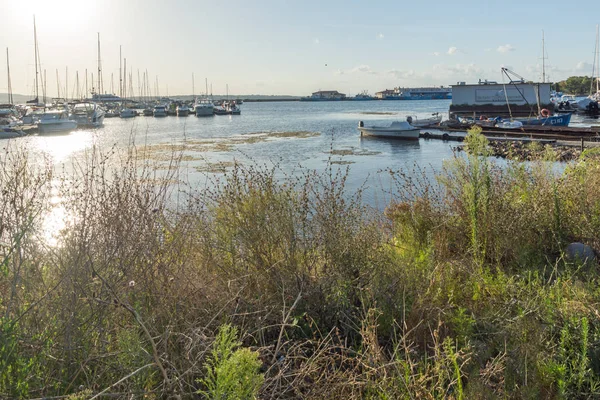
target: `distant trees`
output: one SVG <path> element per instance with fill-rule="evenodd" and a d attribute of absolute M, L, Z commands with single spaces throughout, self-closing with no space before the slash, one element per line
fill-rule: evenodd
<path fill-rule="evenodd" d="M 590 89 L 592 86 L 592 82 L 594 79 L 594 89 L 595 87 L 595 79 L 587 76 L 572 76 L 567 79 L 556 84 L 556 90 L 561 91 L 565 93 L 577 95 L 586 95 L 590 94 Z"/>

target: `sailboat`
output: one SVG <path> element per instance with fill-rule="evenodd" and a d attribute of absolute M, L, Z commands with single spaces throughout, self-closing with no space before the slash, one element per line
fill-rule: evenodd
<path fill-rule="evenodd" d="M 599 105 L 600 97 L 600 82 L 599 84 L 600 76 L 600 34 L 599 27 L 597 24 L 596 29 L 596 38 L 592 78 L 590 86 L 590 95 L 587 97 L 577 102 L 577 108 L 588 115 L 596 117 L 600 115 L 600 109 Z M 592 94 L 593 90 L 594 80 L 596 81 L 596 92 Z"/>
<path fill-rule="evenodd" d="M 39 56 L 37 38 L 37 32 L 36 28 L 35 15 L 33 16 L 34 32 L 34 47 L 35 69 L 35 98 L 31 100 L 26 101 L 26 104 L 36 105 L 40 105 L 39 102 L 39 72 L 38 68 L 40 63 L 39 62 Z"/>

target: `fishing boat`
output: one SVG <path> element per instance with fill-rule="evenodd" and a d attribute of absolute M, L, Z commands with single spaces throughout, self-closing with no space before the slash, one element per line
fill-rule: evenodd
<path fill-rule="evenodd" d="M 64 110 L 57 110 L 43 113 L 41 116 L 38 123 L 38 132 L 42 134 L 47 133 L 67 132 L 77 129 L 78 124 L 75 120 L 69 119 L 68 111 Z"/>
<path fill-rule="evenodd" d="M 188 116 L 190 112 L 190 108 L 188 106 L 184 105 L 181 105 L 176 108 L 177 116 Z"/>
<path fill-rule="evenodd" d="M 106 113 L 103 108 L 96 103 L 92 102 L 83 102 L 74 105 L 71 113 L 70 118 L 76 122 L 78 127 L 84 127 L 97 128 L 102 126 Z"/>
<path fill-rule="evenodd" d="M 214 115 L 228 115 L 230 114 L 228 110 L 223 106 L 215 106 L 213 110 Z"/>
<path fill-rule="evenodd" d="M 389 138 L 411 140 L 419 140 L 420 129 L 411 125 L 406 121 L 393 121 L 390 126 L 386 127 L 377 126 L 365 127 L 363 121 L 360 121 L 358 127 L 359 131 L 361 132 L 361 136 L 368 136 L 384 138 Z"/>
<path fill-rule="evenodd" d="M 438 125 L 442 120 L 442 115 L 438 113 L 434 113 L 433 112 L 432 117 L 427 118 L 419 119 L 416 117 L 413 118 L 412 116 L 407 117 L 407 122 L 413 126 L 415 127 L 419 127 L 421 128 L 433 125 Z"/>
<path fill-rule="evenodd" d="M 549 116 L 550 115 L 542 116 L 547 113 L 543 113 L 541 117 L 535 118 L 516 118 L 515 121 L 519 121 L 525 126 L 568 126 L 572 115 L 572 113 L 561 114 L 557 115 Z"/>

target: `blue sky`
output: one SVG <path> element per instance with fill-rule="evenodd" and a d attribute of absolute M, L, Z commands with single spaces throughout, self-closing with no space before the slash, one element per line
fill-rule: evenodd
<path fill-rule="evenodd" d="M 3 6 L 3 22 L 0 28 L 0 48 L 9 47 L 13 92 L 32 94 L 34 74 L 32 15 L 36 15 L 41 61 L 47 72 L 49 95 L 56 95 L 56 69 L 62 88 L 65 83 L 65 67 L 68 67 L 69 92 L 73 89 L 77 70 L 83 83 L 85 68 L 96 75 L 97 31 L 101 36 L 104 88 L 110 91 L 111 73 L 117 86 L 119 70 L 119 44 L 134 75 L 134 85 L 137 91 L 137 70 L 148 70 L 151 83 L 158 77 L 161 94 L 192 94 L 192 72 L 196 82 L 195 93 L 203 92 L 205 76 L 212 85 L 214 94 L 224 93 L 227 83 L 232 94 L 281 94 L 304 95 L 320 89 L 335 89 L 352 95 L 366 89 L 371 93 L 396 86 L 448 85 L 461 81 L 473 82 L 480 79 L 501 80 L 500 67 L 506 66 L 528 79 L 541 80 L 541 35 L 545 30 L 548 76 L 553 82 L 574 75 L 591 75 L 594 55 L 595 27 L 600 21 L 595 3 L 580 0 L 575 7 L 566 7 L 564 1 L 413 1 L 284 1 L 266 0 L 244 1 L 65 0 L 61 1 L 32 0 L 15 7 L 14 0 L 0 0 L 12 4 Z M 5 60 L 0 65 L 0 92 L 7 90 Z"/>

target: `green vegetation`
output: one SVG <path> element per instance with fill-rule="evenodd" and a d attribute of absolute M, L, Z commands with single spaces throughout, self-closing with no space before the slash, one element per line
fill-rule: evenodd
<path fill-rule="evenodd" d="M 572 76 L 567 79 L 563 81 L 557 82 L 555 88 L 557 91 L 561 91 L 567 94 L 582 95 L 588 96 L 593 85 L 593 91 L 595 91 L 595 79 L 587 76 Z M 592 86 L 592 81 L 594 82 Z"/>
<path fill-rule="evenodd" d="M 384 214 L 363 205 L 359 194 L 346 193 L 346 169 L 331 165 L 324 174 L 307 173 L 282 181 L 280 170 L 235 166 L 214 189 L 195 190 L 180 183 L 176 168 L 156 170 L 132 149 L 127 155 L 93 153 L 72 173 L 52 173 L 50 166 L 38 165 L 21 149 L 8 149 L 0 158 L 0 398 L 32 398 L 62 396 L 74 399 L 99 397 L 245 399 L 259 398 L 354 399 L 549 399 L 598 398 L 600 394 L 600 299 L 598 266 L 568 260 L 563 254 L 568 243 L 578 241 L 600 250 L 600 158 L 591 150 L 560 173 L 542 159 L 524 164 L 512 161 L 498 165 L 488 156 L 488 142 L 474 130 L 467 141 L 470 151 L 448 161 L 434 183 L 420 175 L 389 171 L 396 185 L 395 197 Z M 45 218 L 59 208 L 67 218 L 52 247 L 48 243 Z"/>

